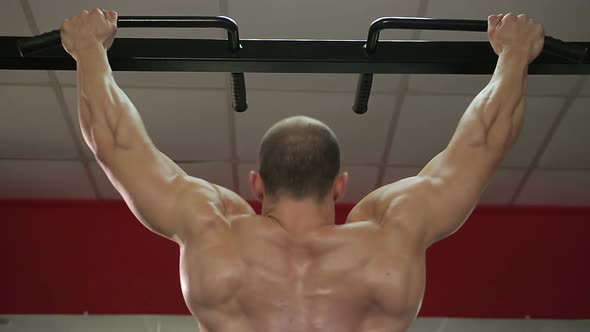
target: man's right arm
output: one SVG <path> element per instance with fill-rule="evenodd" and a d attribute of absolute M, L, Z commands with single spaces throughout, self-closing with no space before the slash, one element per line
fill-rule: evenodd
<path fill-rule="evenodd" d="M 420 248 L 424 248 L 432 243 L 453 233 L 462 225 L 477 203 L 494 170 L 517 138 L 523 124 L 525 105 L 526 82 L 528 63 L 538 55 L 543 45 L 543 36 L 542 27 L 529 20 L 526 16 L 506 15 L 501 22 L 494 22 L 494 17 L 490 17 L 490 40 L 499 57 L 496 69 L 490 82 L 472 102 L 464 114 L 448 146 L 431 161 L 425 167 L 418 175 L 380 188 L 365 198 L 353 211 L 353 218 L 374 219 L 381 223 L 386 231 L 395 233 L 404 232 L 414 239 Z"/>

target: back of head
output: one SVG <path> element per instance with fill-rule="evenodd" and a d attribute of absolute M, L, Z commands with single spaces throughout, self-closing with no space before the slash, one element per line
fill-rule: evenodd
<path fill-rule="evenodd" d="M 266 195 L 275 198 L 284 197 L 284 196 L 298 200 L 308 198 L 319 200 L 323 199 L 330 191 L 335 178 L 338 174 L 340 169 L 340 150 L 336 136 L 326 125 L 319 121 L 308 117 L 299 116 L 285 119 L 279 122 L 269 129 L 262 140 L 260 150 L 260 174 L 262 178 Z"/>

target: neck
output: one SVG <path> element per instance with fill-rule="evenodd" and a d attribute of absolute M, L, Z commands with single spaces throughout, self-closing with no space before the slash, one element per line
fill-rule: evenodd
<path fill-rule="evenodd" d="M 276 200 L 266 199 L 262 201 L 262 215 L 276 220 L 285 231 L 294 236 L 300 236 L 305 235 L 322 227 L 335 224 L 335 212 L 334 201 L 330 199 L 325 199 L 321 202 L 311 199 L 296 200 L 287 198 L 281 198 Z"/>

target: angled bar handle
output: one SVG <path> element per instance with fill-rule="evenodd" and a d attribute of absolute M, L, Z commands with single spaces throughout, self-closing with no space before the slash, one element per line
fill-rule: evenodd
<path fill-rule="evenodd" d="M 371 54 L 376 53 L 380 32 L 386 29 L 404 29 L 427 30 L 468 31 L 483 32 L 487 32 L 487 21 L 483 20 L 447 19 L 417 18 L 415 17 L 384 17 L 373 22 L 370 27 L 366 46 L 366 53 Z M 567 43 L 549 36 L 545 36 L 545 43 L 543 51 L 547 53 L 561 58 L 571 63 L 582 63 L 587 55 L 589 50 L 582 46 L 571 43 Z M 369 73 L 362 73 L 359 78 L 353 111 L 358 114 L 363 114 L 367 112 L 373 78 L 373 74 Z"/>
<path fill-rule="evenodd" d="M 124 16 L 118 18 L 117 25 L 121 28 L 219 28 L 227 30 L 229 46 L 232 53 L 237 53 L 240 49 L 240 43 L 238 27 L 237 23 L 231 18 L 223 16 Z M 17 42 L 17 47 L 22 57 L 30 56 L 38 52 L 61 45 L 61 35 L 60 30 L 55 30 L 36 36 L 22 39 Z M 244 73 L 232 73 L 231 76 L 233 107 L 237 112 L 244 112 L 247 108 L 247 103 L 245 81 Z"/>

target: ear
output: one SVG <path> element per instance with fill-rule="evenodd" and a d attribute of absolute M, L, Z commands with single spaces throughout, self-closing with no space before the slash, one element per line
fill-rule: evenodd
<path fill-rule="evenodd" d="M 349 175 L 347 172 L 343 172 L 339 174 L 335 178 L 334 182 L 333 187 L 332 193 L 333 191 L 333 197 L 335 201 L 342 197 L 346 194 L 347 186 L 348 188 Z"/>
<path fill-rule="evenodd" d="M 263 200 L 264 194 L 264 187 L 262 179 L 259 173 L 254 171 L 250 171 L 249 178 L 249 183 L 251 191 L 256 198 L 260 200 Z"/>

